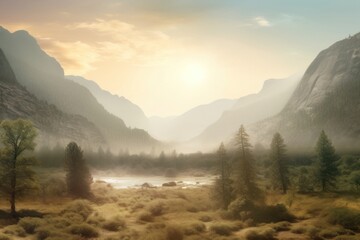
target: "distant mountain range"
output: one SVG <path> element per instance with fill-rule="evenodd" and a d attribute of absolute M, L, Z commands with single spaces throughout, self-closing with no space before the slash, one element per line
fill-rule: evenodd
<path fill-rule="evenodd" d="M 35 39 L 25 31 L 19 31 L 12 33 L 1 27 L 0 32 L 0 46 L 8 60 L 20 84 L 26 87 L 30 93 L 34 94 L 38 98 L 56 106 L 62 111 L 66 113 L 80 115 L 92 122 L 100 131 L 103 136 L 108 146 L 114 149 L 125 148 L 140 150 L 149 149 L 159 145 L 158 141 L 154 139 L 144 130 L 127 128 L 123 121 L 119 118 L 108 112 L 103 107 L 91 93 L 88 89 L 70 80 L 65 79 L 63 70 L 58 62 L 53 58 L 47 55 L 39 46 Z M 92 138 L 87 140 L 91 142 Z"/>
<path fill-rule="evenodd" d="M 309 66 L 294 93 L 281 113 L 274 117 L 264 120 L 250 127 L 256 137 L 255 141 L 268 141 L 273 133 L 277 131 L 283 134 L 290 145 L 308 147 L 313 146 L 321 130 L 325 130 L 339 147 L 346 148 L 357 148 L 360 144 L 360 33 L 336 43 L 321 52 Z"/>
<path fill-rule="evenodd" d="M 37 140 L 42 144 L 49 142 L 65 144 L 70 141 L 76 141 L 86 146 L 89 143 L 84 139 L 92 139 L 93 144 L 104 144 L 105 140 L 97 127 L 85 118 L 78 115 L 74 115 L 63 113 L 56 107 L 38 99 L 17 82 L 15 75 L 2 50 L 0 48 L 0 119 L 14 119 L 21 118 L 30 119 L 40 131 L 41 138 Z"/>
<path fill-rule="evenodd" d="M 128 127 L 143 129 L 147 130 L 149 126 L 148 118 L 145 115 L 141 108 L 124 97 L 122 96 L 115 95 L 101 88 L 98 84 L 93 81 L 89 80 L 79 76 L 66 76 L 66 78 L 75 82 L 87 88 L 102 106 L 109 112 L 122 119 Z"/>

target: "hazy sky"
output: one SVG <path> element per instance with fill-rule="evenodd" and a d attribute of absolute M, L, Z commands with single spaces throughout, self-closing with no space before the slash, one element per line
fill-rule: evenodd
<path fill-rule="evenodd" d="M 271 78 L 281 78 L 303 71 L 320 51 L 336 41 L 360 31 L 360 0 L 354 0 L 215 0 L 58 0 L 0 0 L 0 25 L 12 31 L 23 29 L 27 30 L 36 37 L 45 51 L 56 58 L 62 65 L 66 74 L 79 75 L 95 81 L 103 88 L 117 94 L 124 96 L 140 106 L 148 116 L 157 115 L 164 116 L 178 114 L 192 107 L 221 98 L 236 98 L 259 90 L 264 80 Z"/>

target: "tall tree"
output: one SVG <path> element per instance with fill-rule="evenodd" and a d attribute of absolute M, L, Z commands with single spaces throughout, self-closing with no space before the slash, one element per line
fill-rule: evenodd
<path fill-rule="evenodd" d="M 0 124 L 1 134 L 1 141 L 4 147 L 2 150 L 1 163 L 1 173 L 0 186 L 2 191 L 9 196 L 11 215 L 16 216 L 16 199 L 18 195 L 34 186 L 35 181 L 34 178 L 34 173 L 30 167 L 35 164 L 34 158 L 24 156 L 26 151 L 28 152 L 32 152 L 36 146 L 35 141 L 37 134 L 36 130 L 32 123 L 29 121 L 21 119 L 15 120 L 5 120 Z"/>
<path fill-rule="evenodd" d="M 335 149 L 326 134 L 324 130 L 321 133 L 316 146 L 317 160 L 317 177 L 321 185 L 322 191 L 327 191 L 329 187 L 334 187 L 336 183 L 336 179 L 339 174 L 338 165 L 338 157 L 336 154 Z"/>
<path fill-rule="evenodd" d="M 246 132 L 242 124 L 239 130 L 235 137 L 235 144 L 238 148 L 238 167 L 237 180 L 235 184 L 235 188 L 238 195 L 244 199 L 257 201 L 261 200 L 261 191 L 257 184 L 257 177 L 255 165 L 255 161 L 252 155 L 251 150 L 251 145 L 249 141 L 249 136 Z"/>
<path fill-rule="evenodd" d="M 90 186 L 93 180 L 89 170 L 86 164 L 86 162 L 83 156 L 83 152 L 79 146 L 74 142 L 70 142 L 67 146 L 65 150 L 65 160 L 66 180 L 68 192 L 71 196 L 82 198 L 87 198 L 91 196 L 91 190 Z"/>
<path fill-rule="evenodd" d="M 272 184 L 275 189 L 276 189 L 280 188 L 285 195 L 287 191 L 289 183 L 288 170 L 287 160 L 286 153 L 286 146 L 282 137 L 279 133 L 275 133 L 272 140 L 271 145 L 270 155 L 271 165 L 271 170 Z"/>
<path fill-rule="evenodd" d="M 223 143 L 222 142 L 217 152 L 218 162 L 218 168 L 217 168 L 219 176 L 219 179 L 216 180 L 214 188 L 214 195 L 222 208 L 227 209 L 229 205 L 232 200 L 233 191 L 232 187 L 231 172 L 231 167 L 227 153 L 225 147 Z"/>

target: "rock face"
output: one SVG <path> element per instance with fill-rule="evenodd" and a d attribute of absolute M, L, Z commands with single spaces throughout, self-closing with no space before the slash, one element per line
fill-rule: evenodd
<path fill-rule="evenodd" d="M 100 88 L 99 85 L 92 81 L 79 76 L 66 76 L 66 78 L 71 80 L 87 88 L 97 100 L 101 104 L 102 104 L 107 111 L 122 119 L 128 127 L 143 129 L 148 130 L 149 125 L 148 120 L 141 108 L 130 101 L 124 97 L 120 96 L 114 95 L 107 91 Z"/>
<path fill-rule="evenodd" d="M 269 139 L 270 135 L 277 131 L 281 132 L 291 144 L 303 145 L 304 146 L 313 145 L 319 133 L 323 129 L 328 133 L 337 144 L 349 147 L 359 143 L 360 129 L 360 33 L 355 36 L 339 41 L 320 53 L 310 65 L 304 75 L 300 83 L 284 109 L 278 116 L 264 121 L 252 127 L 254 133 L 258 135 L 258 139 Z"/>
<path fill-rule="evenodd" d="M 83 117 L 76 115 L 65 114 L 52 105 L 50 105 L 43 101 L 38 100 L 35 96 L 31 94 L 22 86 L 16 81 L 16 78 L 2 50 L 0 48 L 0 119 L 14 119 L 21 118 L 30 119 L 40 131 L 40 138 L 37 139 L 41 143 L 65 143 L 74 140 L 84 145 L 88 144 L 90 139 L 96 144 L 103 144 L 105 140 L 96 126 Z"/>
<path fill-rule="evenodd" d="M 16 77 L 20 84 L 26 87 L 30 93 L 34 94 L 39 99 L 54 105 L 64 112 L 70 114 L 82 115 L 96 126 L 104 137 L 109 147 L 115 150 L 127 148 L 131 150 L 138 151 L 148 150 L 160 144 L 155 140 L 145 131 L 138 129 L 128 129 L 121 119 L 107 112 L 104 108 L 86 88 L 70 80 L 65 79 L 63 70 L 58 62 L 43 51 L 37 43 L 35 39 L 25 31 L 19 31 L 12 33 L 2 28 L 0 30 L 0 46 L 5 54 L 14 71 Z"/>

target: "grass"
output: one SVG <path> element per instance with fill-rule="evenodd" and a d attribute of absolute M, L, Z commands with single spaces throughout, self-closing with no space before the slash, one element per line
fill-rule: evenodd
<path fill-rule="evenodd" d="M 211 189 L 207 187 L 189 189 L 171 188 L 127 189 L 116 190 L 104 183 L 93 183 L 95 197 L 93 201 L 75 200 L 60 196 L 50 201 L 50 196 L 45 203 L 35 198 L 18 201 L 18 207 L 19 211 L 26 209 L 27 216 L 21 217 L 18 222 L 14 220 L 9 221 L 6 210 L 1 216 L 4 221 L 0 221 L 0 239 L 27 239 L 45 240 L 68 239 L 72 240 L 93 238 L 103 240 L 202 240 L 212 240 L 259 239 L 268 240 L 276 238 L 281 239 L 287 237 L 309 239 L 326 239 L 347 240 L 360 239 L 358 219 L 360 208 L 357 198 L 346 196 L 330 194 L 313 194 L 309 195 L 297 194 L 293 197 L 291 206 L 286 205 L 287 196 L 273 193 L 269 193 L 265 207 L 258 207 L 257 210 L 262 212 L 251 215 L 242 212 L 250 206 L 239 202 L 231 207 L 236 210 L 239 218 L 234 218 L 230 212 L 213 208 L 213 204 L 209 196 Z M 290 219 L 284 216 L 296 217 L 296 221 L 283 221 Z M 0 209 L 6 209 L 7 205 L 0 205 Z"/>

